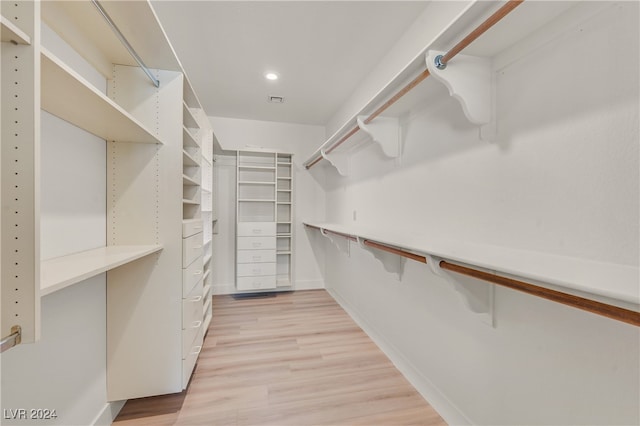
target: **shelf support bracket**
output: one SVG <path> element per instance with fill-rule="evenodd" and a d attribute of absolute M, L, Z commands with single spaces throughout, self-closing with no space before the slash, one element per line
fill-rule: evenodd
<path fill-rule="evenodd" d="M 349 166 L 349 158 L 347 154 L 343 153 L 327 153 L 324 149 L 320 151 L 322 157 L 335 167 L 339 174 L 343 176 L 348 176 Z"/>
<path fill-rule="evenodd" d="M 360 247 L 372 254 L 374 258 L 381 262 L 384 269 L 391 274 L 396 274 L 399 282 L 401 281 L 404 271 L 404 267 L 407 259 L 396 254 L 390 253 L 370 247 L 364 244 L 364 239 L 360 237 L 356 237 Z"/>
<path fill-rule="evenodd" d="M 357 117 L 357 123 L 360 129 L 370 136 L 381 148 L 384 154 L 390 158 L 397 158 L 400 154 L 400 127 L 398 118 L 377 116 L 374 120 L 367 124 L 365 122 L 367 117 L 362 115 Z"/>
<path fill-rule="evenodd" d="M 431 255 L 426 254 L 427 264 L 432 272 L 446 281 L 456 290 L 463 300 L 468 309 L 479 315 L 482 322 L 494 328 L 494 286 L 489 283 L 481 281 L 468 282 L 440 268 L 439 264 L 442 259 Z"/>
<path fill-rule="evenodd" d="M 470 122 L 481 127 L 480 136 L 484 139 L 491 138 L 495 117 L 492 99 L 494 95 L 494 82 L 491 59 L 487 58 L 467 55 L 458 55 L 444 67 L 441 66 L 441 58 L 446 52 L 431 50 L 426 53 L 426 65 L 431 75 L 446 86 L 450 95 L 461 104 L 464 114 Z"/>
<path fill-rule="evenodd" d="M 321 234 L 327 238 L 337 247 L 339 251 L 345 253 L 350 258 L 350 248 L 349 239 L 341 236 L 336 235 L 326 231 L 325 229 L 320 229 Z"/>

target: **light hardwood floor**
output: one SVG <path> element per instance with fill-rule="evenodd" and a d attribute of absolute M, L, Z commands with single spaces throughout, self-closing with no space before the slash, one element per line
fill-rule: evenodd
<path fill-rule="evenodd" d="M 270 298 L 235 300 L 229 296 L 216 296 L 213 300 L 213 319 L 188 390 L 180 394 L 134 400 L 127 402 L 114 424 L 118 426 L 141 425 L 407 425 L 445 425 L 444 421 L 404 378 L 386 357 L 325 290 L 281 293 Z"/>

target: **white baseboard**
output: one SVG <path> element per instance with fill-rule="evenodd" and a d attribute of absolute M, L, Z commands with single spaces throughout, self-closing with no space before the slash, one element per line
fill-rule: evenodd
<path fill-rule="evenodd" d="M 324 280 L 297 280 L 291 290 L 307 290 L 324 289 Z M 231 294 L 242 293 L 237 291 L 234 283 L 229 283 L 225 284 L 215 284 L 213 288 L 213 295 L 226 295 Z M 282 290 L 289 290 L 289 288 L 282 288 Z"/>
<path fill-rule="evenodd" d="M 310 290 L 323 289 L 325 288 L 324 281 L 322 280 L 297 280 L 294 286 L 294 290 Z"/>
<path fill-rule="evenodd" d="M 91 424 L 91 425 L 96 426 L 110 426 L 113 422 L 127 401 L 125 400 L 106 403 L 104 407 L 101 411 L 95 418 Z"/>
<path fill-rule="evenodd" d="M 473 423 L 428 379 L 399 351 L 383 337 L 377 333 L 375 329 L 369 325 L 354 307 L 347 302 L 335 289 L 327 289 L 328 292 L 337 302 L 384 353 L 392 362 L 401 373 L 431 405 L 449 425 L 472 425 Z"/>

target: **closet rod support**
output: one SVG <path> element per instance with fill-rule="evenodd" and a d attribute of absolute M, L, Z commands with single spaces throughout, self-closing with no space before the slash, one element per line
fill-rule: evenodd
<path fill-rule="evenodd" d="M 437 69 L 443 70 L 446 69 L 446 62 L 445 64 L 442 60 L 444 56 L 442 55 L 437 55 L 434 59 L 434 63 Z"/>
<path fill-rule="evenodd" d="M 9 349 L 21 343 L 21 327 L 16 325 L 11 328 L 11 334 L 0 341 L 0 353 L 4 352 Z"/>
<path fill-rule="evenodd" d="M 94 5 L 110 27 L 114 33 L 133 58 L 153 83 L 156 88 L 160 86 L 159 80 L 154 77 L 149 68 L 145 65 L 143 61 L 128 41 L 102 6 L 97 0 L 91 0 Z"/>

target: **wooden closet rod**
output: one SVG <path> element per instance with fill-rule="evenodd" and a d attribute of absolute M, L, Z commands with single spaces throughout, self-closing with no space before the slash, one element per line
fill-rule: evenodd
<path fill-rule="evenodd" d="M 440 63 L 439 67 L 445 67 L 447 62 L 449 61 L 475 40 L 523 2 L 525 0 L 508 0 L 506 4 L 493 14 L 470 33 L 447 53 L 440 58 Z M 368 117 L 364 121 L 365 125 L 369 123 L 430 75 L 429 69 L 425 69 L 420 74 L 377 109 Z M 339 140 L 333 144 L 325 151 L 327 154 L 331 152 L 360 130 L 360 126 L 356 125 Z M 322 160 L 322 155 L 318 155 L 311 163 L 305 165 L 305 169 L 309 169 Z"/>
<path fill-rule="evenodd" d="M 640 312 L 630 310 L 596 301 L 569 294 L 498 275 L 451 263 L 443 260 L 439 264 L 441 268 L 464 275 L 483 280 L 549 300 L 616 320 L 637 326 L 640 326 Z"/>
<path fill-rule="evenodd" d="M 640 326 L 640 312 L 634 311 L 566 293 L 483 271 L 442 260 L 439 264 L 440 268 L 475 278 L 559 303 L 633 325 Z M 414 260 L 423 263 L 427 263 L 427 258 L 398 248 L 389 246 L 365 239 L 363 243 L 368 246 Z"/>

